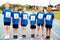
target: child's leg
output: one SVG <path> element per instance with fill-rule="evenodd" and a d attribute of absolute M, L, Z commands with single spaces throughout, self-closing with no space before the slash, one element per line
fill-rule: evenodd
<path fill-rule="evenodd" d="M 5 26 L 5 39 L 9 39 L 10 37 L 9 33 L 10 35 L 10 28 L 7 24 L 7 26 Z"/>
<path fill-rule="evenodd" d="M 37 34 L 39 34 L 40 30 L 40 26 L 38 26 Z"/>
<path fill-rule="evenodd" d="M 48 36 L 49 32 L 48 33 L 49 29 L 47 27 L 46 30 L 46 36 Z"/>
<path fill-rule="evenodd" d="M 19 29 L 15 28 L 12 30 L 14 31 L 14 35 L 17 35 L 18 34 L 18 30 Z"/>
<path fill-rule="evenodd" d="M 10 31 L 10 27 L 7 25 L 6 24 L 5 29 L 6 35 L 9 35 Z"/>
<path fill-rule="evenodd" d="M 51 28 L 49 28 L 49 37 L 51 33 Z"/>
<path fill-rule="evenodd" d="M 42 25 L 42 35 L 44 35 L 44 25 Z"/>
<path fill-rule="evenodd" d="M 18 37 L 18 30 L 19 29 L 15 28 L 13 30 L 14 32 L 14 36 L 12 37 L 17 39 Z"/>
<path fill-rule="evenodd" d="M 22 27 L 22 36 L 25 37 L 26 37 L 26 27 L 24 27 L 26 26 Z"/>
<path fill-rule="evenodd" d="M 37 34 L 35 38 L 39 38 L 40 26 L 36 26 L 38 27 L 37 32 Z"/>
<path fill-rule="evenodd" d="M 35 29 L 31 29 L 31 34 L 35 34 Z"/>
<path fill-rule="evenodd" d="M 31 37 L 35 37 L 35 29 L 31 29 Z"/>

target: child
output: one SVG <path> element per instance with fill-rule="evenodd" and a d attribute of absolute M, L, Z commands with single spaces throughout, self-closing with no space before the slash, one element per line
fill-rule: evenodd
<path fill-rule="evenodd" d="M 20 12 L 18 12 L 18 6 L 16 5 L 14 6 L 13 7 L 12 18 L 12 22 L 14 34 L 13 38 L 17 39 L 18 37 L 18 26 L 19 22 Z"/>
<path fill-rule="evenodd" d="M 22 33 L 22 37 L 25 38 L 26 38 L 26 27 L 28 23 L 28 14 L 26 12 L 26 7 L 23 7 L 22 10 L 21 17 L 21 21 Z"/>
<path fill-rule="evenodd" d="M 54 13 L 50 11 L 53 9 L 49 6 L 48 9 L 47 7 L 48 13 L 46 15 L 46 38 L 50 38 L 51 30 L 53 22 L 54 17 Z"/>
<path fill-rule="evenodd" d="M 39 12 L 37 14 L 37 24 L 38 28 L 36 38 L 39 38 L 40 27 L 41 25 L 42 31 L 42 38 L 44 38 L 44 21 L 45 15 L 43 11 L 44 8 L 41 6 L 39 8 Z"/>
<path fill-rule="evenodd" d="M 5 5 L 5 10 L 4 8 L 2 12 L 4 16 L 4 20 L 5 32 L 5 39 L 9 39 L 10 38 L 10 34 L 8 33 L 10 33 L 10 29 L 11 19 L 11 12 L 10 7 L 10 3 L 7 2 Z"/>
<path fill-rule="evenodd" d="M 36 18 L 35 9 L 33 7 L 32 12 L 32 13 L 29 18 L 30 19 L 30 23 L 31 27 L 30 25 L 31 31 L 31 38 L 34 38 L 35 37 L 35 33 L 36 25 Z"/>

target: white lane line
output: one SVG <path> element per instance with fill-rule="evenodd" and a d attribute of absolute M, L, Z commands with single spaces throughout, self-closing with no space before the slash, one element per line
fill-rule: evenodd
<path fill-rule="evenodd" d="M 54 33 L 59 39 L 60 37 L 56 32 L 52 30 L 53 34 Z"/>

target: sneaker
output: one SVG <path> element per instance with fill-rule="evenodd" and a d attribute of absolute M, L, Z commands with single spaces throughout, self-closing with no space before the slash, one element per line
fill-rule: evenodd
<path fill-rule="evenodd" d="M 16 35 L 14 35 L 13 38 L 16 39 L 19 37 Z"/>
<path fill-rule="evenodd" d="M 10 37 L 11 36 L 7 35 L 6 34 L 5 39 L 9 39 Z"/>
<path fill-rule="evenodd" d="M 35 38 L 39 38 L 39 35 L 36 35 Z"/>
<path fill-rule="evenodd" d="M 46 39 L 49 39 L 50 37 L 51 36 L 46 36 Z"/>
<path fill-rule="evenodd" d="M 31 38 L 35 38 L 35 35 L 33 34 L 31 34 Z"/>
<path fill-rule="evenodd" d="M 22 38 L 26 38 L 26 35 L 22 35 Z"/>
<path fill-rule="evenodd" d="M 44 35 L 42 35 L 42 39 L 44 39 Z"/>

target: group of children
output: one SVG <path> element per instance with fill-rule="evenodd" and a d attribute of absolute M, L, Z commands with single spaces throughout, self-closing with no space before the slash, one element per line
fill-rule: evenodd
<path fill-rule="evenodd" d="M 35 10 L 36 9 L 32 8 L 32 15 L 31 13 L 29 17 L 27 12 L 26 14 L 26 7 L 23 7 L 22 10 L 21 14 L 18 10 L 18 6 L 16 5 L 13 6 L 13 12 L 10 8 L 10 4 L 8 3 L 5 4 L 5 9 L 3 9 L 2 14 L 4 15 L 4 19 L 5 33 L 5 39 L 9 39 L 10 37 L 9 33 L 10 31 L 10 25 L 12 20 L 13 33 L 14 32 L 13 38 L 17 39 L 18 37 L 18 31 L 19 25 L 21 25 L 22 31 L 22 37 L 25 38 L 26 38 L 26 27 L 28 24 L 29 23 L 28 20 L 29 18 L 30 24 L 31 34 L 31 38 L 39 38 L 40 27 L 41 25 L 42 31 L 42 36 L 44 39 L 44 24 L 46 28 L 46 38 L 50 38 L 51 31 L 52 25 L 54 18 L 54 13 L 50 11 L 52 10 L 50 6 L 46 9 L 49 11 L 45 14 L 43 10 L 45 9 L 41 6 L 39 7 L 39 11 L 36 15 Z M 37 31 L 37 32 L 34 30 L 36 30 L 36 26 L 38 28 Z M 36 34 L 35 36 L 35 32 L 36 32 Z"/>

